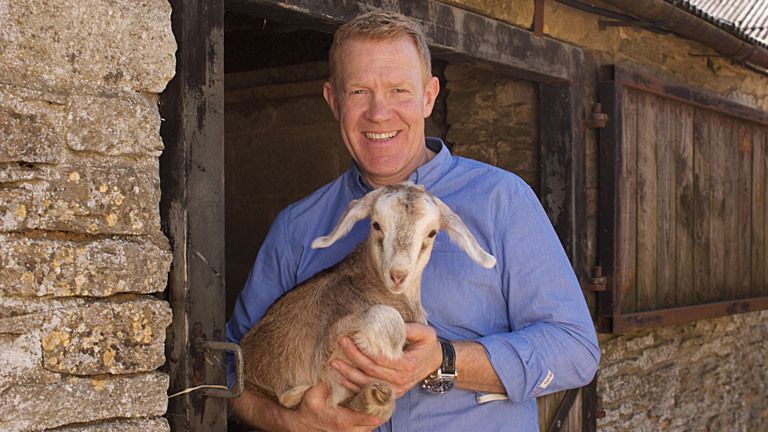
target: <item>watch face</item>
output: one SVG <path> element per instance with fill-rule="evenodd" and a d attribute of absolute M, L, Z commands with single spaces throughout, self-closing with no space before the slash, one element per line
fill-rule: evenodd
<path fill-rule="evenodd" d="M 447 392 L 453 388 L 455 384 L 455 381 L 451 380 L 441 380 L 436 383 L 432 389 L 434 393 L 443 393 Z"/>

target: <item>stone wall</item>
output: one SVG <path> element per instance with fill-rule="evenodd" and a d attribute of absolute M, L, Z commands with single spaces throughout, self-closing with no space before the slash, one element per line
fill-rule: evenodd
<path fill-rule="evenodd" d="M 57 428 L 68 431 L 167 431 L 166 412 L 168 377 L 156 370 L 164 363 L 165 330 L 172 318 L 168 304 L 150 295 L 164 290 L 171 259 L 168 242 L 160 231 L 158 158 L 163 147 L 159 134 L 157 95 L 174 75 L 176 46 L 170 27 L 170 6 L 166 0 L 110 1 L 0 0 L 0 271 L 0 431 L 36 431 Z"/>
<path fill-rule="evenodd" d="M 619 337 L 602 339 L 603 358 L 599 376 L 598 392 L 606 416 L 598 421 L 600 431 L 755 431 L 764 430 L 768 422 L 768 326 L 768 310 L 709 320 L 701 320 L 689 325 L 669 326 L 650 331 L 637 332 Z"/>
<path fill-rule="evenodd" d="M 457 63 L 448 65 L 445 69 L 447 126 L 446 141 L 454 154 L 485 162 L 517 174 L 536 190 L 539 190 L 539 158 L 536 87 L 532 82 L 514 79 L 480 67 Z"/>

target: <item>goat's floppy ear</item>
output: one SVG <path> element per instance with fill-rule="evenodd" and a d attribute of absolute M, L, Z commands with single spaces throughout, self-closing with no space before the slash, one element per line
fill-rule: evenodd
<path fill-rule="evenodd" d="M 329 247 L 339 239 L 347 234 L 357 222 L 369 216 L 371 212 L 373 205 L 378 197 L 382 192 L 383 187 L 370 192 L 360 199 L 351 201 L 348 205 L 345 211 L 330 234 L 314 239 L 311 245 L 313 249 Z"/>
<path fill-rule="evenodd" d="M 446 204 L 436 197 L 434 197 L 434 201 L 440 211 L 441 219 L 441 229 L 447 233 L 451 240 L 464 250 L 469 256 L 473 260 L 480 265 L 489 269 L 493 267 L 496 263 L 495 257 L 483 250 L 475 238 L 465 225 L 459 216 L 452 211 Z"/>

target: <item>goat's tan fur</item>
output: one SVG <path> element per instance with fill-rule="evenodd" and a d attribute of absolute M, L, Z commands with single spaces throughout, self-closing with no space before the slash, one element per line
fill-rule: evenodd
<path fill-rule="evenodd" d="M 405 322 L 426 323 L 426 314 L 421 305 L 420 292 L 421 275 L 430 255 L 436 231 L 442 228 L 476 261 L 488 269 L 495 264 L 495 259 L 481 248 L 459 218 L 438 199 L 419 186 L 404 184 L 381 188 L 350 204 L 332 233 L 313 242 L 313 247 L 326 247 L 345 235 L 357 221 L 369 216 L 379 229 L 371 229 L 368 238 L 349 255 L 335 266 L 319 273 L 287 293 L 271 306 L 263 318 L 241 341 L 245 359 L 245 383 L 248 390 L 279 401 L 283 406 L 291 408 L 299 404 L 306 390 L 321 380 L 327 383 L 331 390 L 329 401 L 331 405 L 339 404 L 386 419 L 390 417 L 394 408 L 394 394 L 388 383 L 376 383 L 369 385 L 356 395 L 339 384 L 337 372 L 328 365 L 332 358 L 346 358 L 337 343 L 342 336 L 350 336 L 364 353 L 395 358 L 401 356 L 405 343 Z"/>

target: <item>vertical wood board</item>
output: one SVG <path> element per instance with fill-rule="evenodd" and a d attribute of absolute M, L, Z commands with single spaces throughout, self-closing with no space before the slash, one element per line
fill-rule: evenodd
<path fill-rule="evenodd" d="M 659 98 L 654 95 L 646 93 L 639 93 L 637 109 L 637 258 L 637 306 L 636 311 L 656 310 L 657 302 L 657 279 L 658 265 L 657 261 L 658 219 L 658 200 L 659 196 L 657 151 L 658 147 L 659 117 Z"/>
<path fill-rule="evenodd" d="M 676 302 L 676 261 L 675 208 L 676 200 L 673 139 L 680 123 L 680 112 L 675 108 L 680 104 L 675 101 L 659 98 L 659 105 L 657 123 L 658 134 L 657 149 L 657 176 L 658 180 L 657 195 L 657 255 L 656 308 L 672 308 Z"/>
<path fill-rule="evenodd" d="M 620 295 L 618 303 L 624 312 L 635 312 L 637 308 L 637 262 L 636 258 L 637 242 L 637 194 L 638 182 L 637 175 L 638 141 L 637 137 L 638 119 L 638 91 L 621 90 L 622 94 L 622 117 L 623 127 L 621 133 L 621 147 L 619 159 L 619 173 L 616 187 L 618 200 L 617 220 L 615 278 Z"/>
<path fill-rule="evenodd" d="M 675 163 L 675 181 L 676 209 L 674 217 L 675 233 L 675 266 L 676 306 L 694 304 L 694 213 L 693 190 L 694 155 L 693 144 L 694 137 L 693 124 L 694 108 L 688 105 L 678 104 L 676 116 L 678 121 L 673 138 L 673 153 L 672 158 Z"/>

